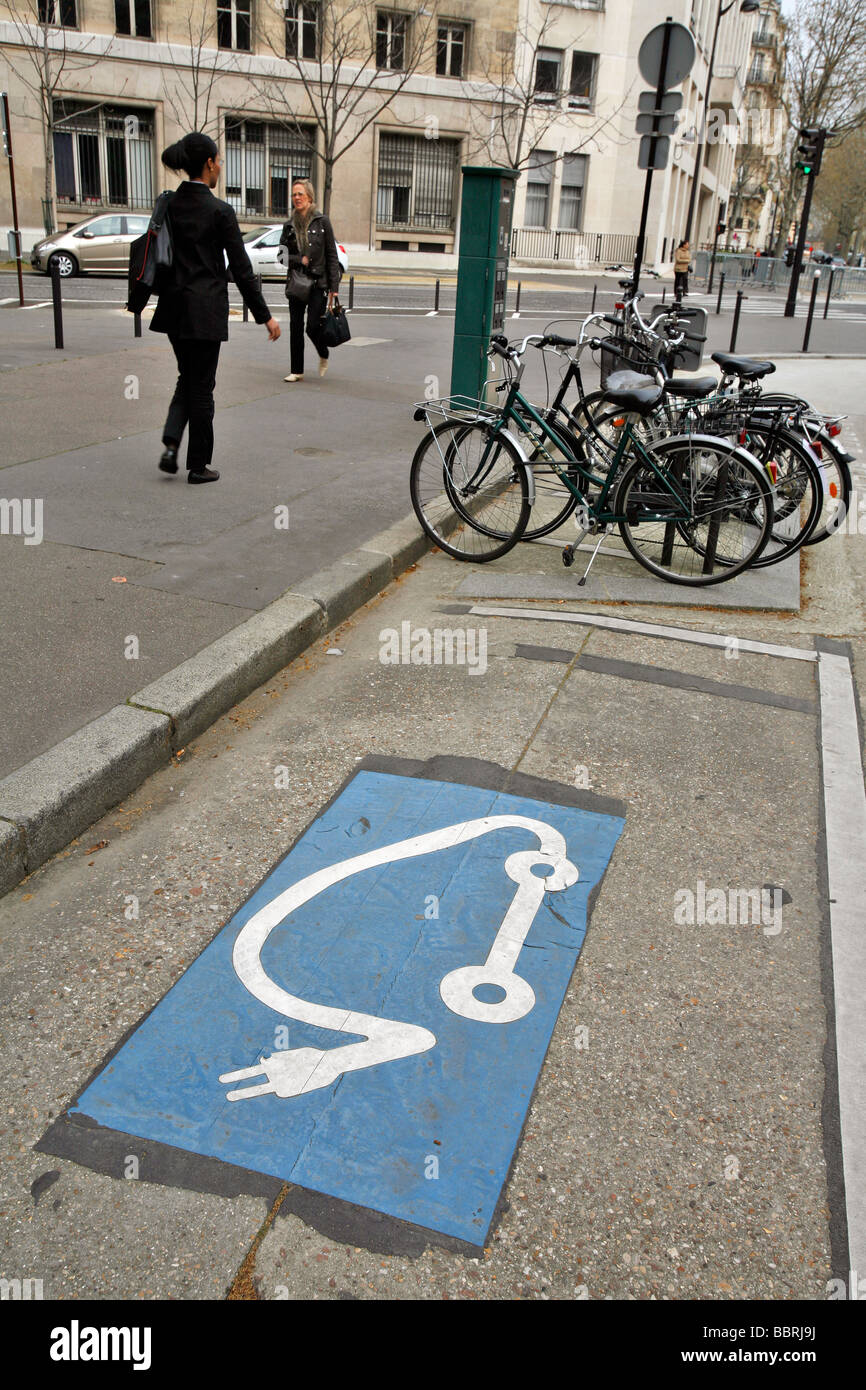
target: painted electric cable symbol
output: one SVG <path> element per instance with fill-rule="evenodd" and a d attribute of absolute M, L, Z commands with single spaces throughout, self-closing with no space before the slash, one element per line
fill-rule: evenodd
<path fill-rule="evenodd" d="M 513 853 L 504 862 L 504 871 L 518 886 L 485 962 L 453 970 L 440 981 L 440 997 L 451 1012 L 476 1021 L 504 1024 L 523 1018 L 535 1005 L 535 995 L 529 983 L 514 972 L 518 957 L 545 893 L 561 891 L 578 881 L 578 869 L 567 857 L 564 836 L 546 822 L 520 816 L 501 815 L 466 821 L 395 843 L 314 872 L 267 903 L 243 926 L 235 942 L 232 959 L 237 977 L 258 1000 L 286 1017 L 334 1031 L 363 1036 L 363 1040 L 327 1050 L 310 1047 L 279 1051 L 261 1059 L 258 1064 L 220 1075 L 220 1083 L 231 1084 L 264 1075 L 266 1082 L 228 1092 L 227 1100 L 252 1099 L 272 1092 L 283 1099 L 328 1086 L 343 1073 L 422 1053 L 436 1045 L 436 1035 L 421 1026 L 337 1007 L 316 1004 L 293 995 L 274 982 L 264 971 L 260 956 L 271 931 L 291 913 L 332 886 L 365 870 L 450 848 L 499 829 L 520 827 L 536 834 L 541 849 Z M 497 985 L 505 994 L 497 1003 L 480 1001 L 473 992 L 483 985 Z M 532 871 L 543 866 L 552 871 L 544 878 Z"/>

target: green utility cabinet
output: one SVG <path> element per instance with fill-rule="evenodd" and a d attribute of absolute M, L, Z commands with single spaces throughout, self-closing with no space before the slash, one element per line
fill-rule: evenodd
<path fill-rule="evenodd" d="M 509 249 L 517 171 L 498 167 L 463 166 L 463 177 L 455 329 L 452 363 L 451 394 L 480 398 L 489 367 L 487 353 L 491 336 L 502 331 L 504 325 Z"/>

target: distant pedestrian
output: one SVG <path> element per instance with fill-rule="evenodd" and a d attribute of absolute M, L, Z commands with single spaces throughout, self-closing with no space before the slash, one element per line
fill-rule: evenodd
<path fill-rule="evenodd" d="M 690 268 L 690 249 L 688 240 L 683 240 L 679 244 L 675 254 L 674 262 L 675 282 L 675 296 L 679 298 L 688 295 L 688 275 Z"/>
<path fill-rule="evenodd" d="M 329 219 L 315 208 L 315 189 L 308 179 L 296 179 L 292 186 L 292 214 L 284 226 L 280 242 L 281 258 L 288 267 L 286 287 L 290 313 L 290 374 L 283 379 L 292 383 L 302 381 L 304 372 L 304 320 L 306 311 L 306 331 L 319 357 L 319 376 L 324 376 L 328 369 L 329 351 L 321 336 L 321 319 L 331 307 L 339 289 L 341 269 L 333 230 Z M 307 301 L 290 293 L 293 272 L 300 272 L 312 280 Z"/>
<path fill-rule="evenodd" d="M 162 162 L 169 169 L 186 172 L 190 178 L 176 190 L 169 204 L 168 217 L 173 249 L 173 274 L 170 286 L 161 292 L 150 329 L 168 334 L 178 364 L 179 376 L 163 432 L 164 452 L 157 466 L 166 473 L 178 472 L 177 457 L 185 426 L 189 426 L 186 466 L 190 484 L 219 480 L 219 471 L 210 468 L 213 450 L 214 387 L 221 343 L 228 338 L 229 305 L 224 251 L 232 275 L 256 322 L 266 325 L 270 342 L 280 338 L 280 329 L 258 289 L 233 208 L 211 193 L 217 185 L 221 163 L 217 146 L 210 137 L 194 131 L 163 151 Z"/>

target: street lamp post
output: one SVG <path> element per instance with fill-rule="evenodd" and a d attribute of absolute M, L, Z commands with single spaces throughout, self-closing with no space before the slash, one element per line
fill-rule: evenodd
<path fill-rule="evenodd" d="M 684 241 L 690 241 L 691 237 L 698 189 L 702 166 L 704 143 L 718 37 L 721 20 L 735 5 L 736 0 L 732 0 L 726 5 L 720 0 L 715 26 L 708 71 L 699 139 L 695 154 L 695 165 L 692 185 L 690 193 L 684 237 Z M 754 13 L 760 10 L 760 0 L 741 0 L 739 8 L 741 13 Z"/>

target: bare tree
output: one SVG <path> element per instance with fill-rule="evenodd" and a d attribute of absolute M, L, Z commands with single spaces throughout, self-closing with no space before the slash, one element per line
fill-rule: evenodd
<path fill-rule="evenodd" d="M 866 130 L 860 129 L 849 134 L 839 145 L 828 152 L 816 188 L 816 210 L 822 229 L 824 244 L 827 249 L 838 249 L 839 254 L 847 258 L 850 252 L 858 250 L 866 233 Z"/>
<path fill-rule="evenodd" d="M 173 73 L 173 82 L 165 85 L 165 101 L 183 132 L 194 131 L 216 134 L 219 124 L 219 114 L 214 101 L 214 87 L 218 73 L 235 70 L 234 55 L 220 54 L 216 44 L 215 7 L 191 0 L 181 21 L 188 42 L 171 45 L 171 55 L 168 65 Z"/>
<path fill-rule="evenodd" d="M 251 78 L 252 84 L 271 117 L 293 133 L 324 164 L 322 211 L 329 212 L 335 166 L 410 82 L 424 56 L 433 21 L 432 11 L 419 10 L 412 18 L 392 10 L 382 12 L 391 17 L 387 31 L 377 29 L 377 11 L 365 0 L 270 0 L 285 25 L 276 40 L 268 31 L 263 35 L 277 62 L 278 71 L 273 79 Z M 298 83 L 305 99 L 300 104 Z"/>
<path fill-rule="evenodd" d="M 788 176 L 775 255 L 782 255 L 789 227 L 802 192 L 803 179 L 796 167 L 800 128 L 828 128 L 839 138 L 866 124 L 866 6 L 862 0 L 797 0 L 796 13 L 788 18 L 787 79 L 780 98 L 787 114 L 791 130 L 786 149 Z"/>
<path fill-rule="evenodd" d="M 565 75 L 561 67 L 557 75 L 543 60 L 541 51 L 547 46 L 552 20 L 548 12 L 538 25 L 520 22 L 512 44 L 501 48 L 483 66 L 483 84 L 474 84 L 476 100 L 472 105 L 473 130 L 479 156 L 517 170 L 554 165 L 563 157 L 557 153 L 538 163 L 537 157 L 553 127 L 565 127 L 575 136 L 569 153 L 577 153 L 589 144 L 601 149 L 600 137 L 602 133 L 615 143 L 621 143 L 622 135 L 615 124 L 628 96 L 607 114 L 598 116 L 588 127 L 586 123 L 595 83 L 595 73 L 590 73 L 588 96 L 579 98 L 564 87 Z"/>
<path fill-rule="evenodd" d="M 66 92 L 76 77 L 94 67 L 110 49 L 112 41 L 97 55 L 88 58 L 87 51 L 92 45 L 93 38 L 82 38 L 76 30 L 67 30 L 61 23 L 61 0 L 7 0 L 7 8 L 23 51 L 21 59 L 13 58 L 13 51 L 7 46 L 5 55 L 10 67 L 25 87 L 35 98 L 39 107 L 42 127 L 44 158 L 44 203 L 47 221 L 53 231 L 55 224 L 54 172 L 54 136 L 57 129 L 62 128 L 64 118 L 56 114 L 57 93 L 62 89 Z M 101 101 L 76 112 L 79 116 L 103 106 Z M 75 33 L 75 47 L 70 46 L 69 33 Z"/>

